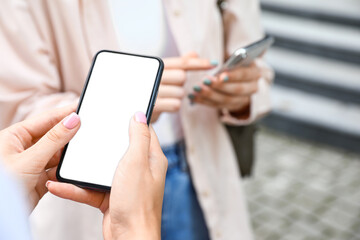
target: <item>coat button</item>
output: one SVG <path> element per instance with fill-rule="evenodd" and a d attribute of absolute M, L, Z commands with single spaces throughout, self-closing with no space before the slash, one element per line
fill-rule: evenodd
<path fill-rule="evenodd" d="M 189 152 L 190 154 L 194 154 L 195 150 L 194 146 L 192 144 L 189 148 Z"/>
<path fill-rule="evenodd" d="M 201 192 L 202 197 L 206 198 L 209 197 L 210 193 L 209 195 L 209 191 L 205 191 L 207 190 Z"/>
<path fill-rule="evenodd" d="M 173 14 L 175 15 L 173 16 L 179 17 L 181 14 L 180 10 L 174 10 Z"/>

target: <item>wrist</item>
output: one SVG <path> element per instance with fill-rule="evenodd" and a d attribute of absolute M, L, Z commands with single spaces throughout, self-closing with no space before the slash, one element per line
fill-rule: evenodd
<path fill-rule="evenodd" d="M 156 219 L 142 218 L 127 224 L 112 224 L 111 228 L 112 232 L 112 240 L 120 240 L 124 239 L 129 240 L 145 240 L 143 239 L 152 240 L 161 240 L 161 220 Z"/>
<path fill-rule="evenodd" d="M 242 104 L 242 105 L 235 109 L 229 110 L 230 115 L 235 118 L 240 119 L 247 119 L 249 118 L 251 113 L 251 109 L 250 98 L 248 98 L 248 100 Z"/>

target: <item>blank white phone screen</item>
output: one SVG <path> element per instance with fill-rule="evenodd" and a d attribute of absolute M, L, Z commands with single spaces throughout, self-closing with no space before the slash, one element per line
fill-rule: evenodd
<path fill-rule="evenodd" d="M 138 111 L 146 113 L 157 76 L 160 65 L 159 59 L 151 58 L 108 52 L 100 52 L 97 56 L 83 99 L 79 113 L 81 121 L 81 128 L 69 144 L 59 173 L 62 178 L 111 187 L 113 177 L 119 161 L 126 151 L 129 143 L 128 130 L 130 118 Z"/>

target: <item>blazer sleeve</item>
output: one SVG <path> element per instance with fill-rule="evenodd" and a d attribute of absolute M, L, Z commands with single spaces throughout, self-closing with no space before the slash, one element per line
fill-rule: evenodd
<path fill-rule="evenodd" d="M 55 107 L 72 103 L 78 99 L 77 94 L 70 92 L 63 93 L 63 84 L 59 72 L 59 66 L 56 55 L 55 42 L 50 36 L 45 34 L 44 27 L 38 23 L 35 18 L 28 1 L 12 0 L 4 0 L 0 9 L 0 51 L 1 55 L 0 60 L 0 129 L 4 128 L 15 122 L 20 121 L 30 115 Z M 39 18 L 47 16 L 36 16 Z"/>
<path fill-rule="evenodd" d="M 242 47 L 260 39 L 265 35 L 261 25 L 260 16 L 260 6 L 258 0 L 228 0 L 223 16 L 224 24 L 225 54 L 228 56 L 239 47 Z M 263 59 L 260 58 L 256 60 L 256 64 L 261 68 L 262 75 L 258 82 L 259 88 L 258 92 L 251 96 L 250 111 L 249 119 L 238 119 L 234 117 L 227 111 L 223 109 L 221 116 L 221 120 L 225 123 L 232 125 L 245 125 L 250 124 L 265 115 L 271 110 L 270 89 L 274 75 L 273 70 L 265 63 Z"/>

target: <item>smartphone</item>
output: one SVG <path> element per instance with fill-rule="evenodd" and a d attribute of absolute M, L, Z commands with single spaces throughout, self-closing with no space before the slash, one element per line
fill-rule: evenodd
<path fill-rule="evenodd" d="M 164 65 L 160 58 L 104 50 L 99 52 L 95 56 L 79 101 L 77 112 L 81 119 L 81 127 L 73 139 L 64 148 L 56 174 L 59 181 L 70 183 L 86 188 L 101 190 L 110 190 L 114 174 L 118 164 L 127 149 L 129 142 L 128 131 L 129 121 L 135 112 L 140 111 L 146 113 L 148 124 L 149 124 L 156 99 Z"/>
<path fill-rule="evenodd" d="M 214 75 L 218 75 L 225 71 L 226 71 L 242 66 L 246 66 L 251 64 L 254 60 L 262 55 L 274 42 L 274 38 L 271 36 L 267 35 L 262 39 L 245 47 L 240 48 L 235 51 L 234 52 L 223 65 L 220 69 L 216 71 Z"/>

